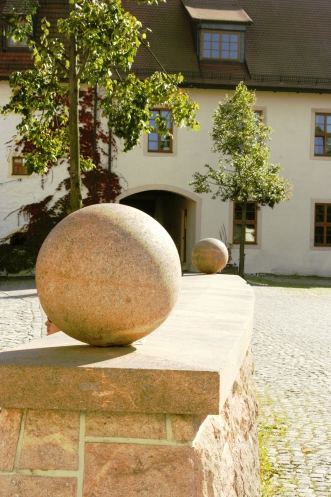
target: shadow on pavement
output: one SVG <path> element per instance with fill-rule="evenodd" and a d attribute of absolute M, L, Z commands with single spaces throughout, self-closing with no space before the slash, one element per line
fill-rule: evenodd
<path fill-rule="evenodd" d="M 36 288 L 35 284 L 35 280 L 34 277 L 0 277 L 0 291 L 20 290 L 20 289 L 24 290 L 29 289 L 34 289 Z"/>

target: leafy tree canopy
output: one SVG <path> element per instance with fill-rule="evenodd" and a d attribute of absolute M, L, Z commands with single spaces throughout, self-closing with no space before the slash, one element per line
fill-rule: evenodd
<path fill-rule="evenodd" d="M 199 172 L 195 173 L 192 184 L 196 192 L 203 193 L 211 193 L 213 198 L 219 198 L 224 201 L 229 200 L 243 202 L 254 201 L 261 205 L 273 206 L 289 196 L 289 183 L 279 175 L 280 165 L 270 163 L 270 155 L 269 142 L 270 130 L 254 112 L 255 93 L 248 90 L 244 84 L 240 83 L 237 87 L 235 93 L 218 106 L 213 117 L 214 121 L 212 130 L 213 150 L 220 154 L 217 168 L 206 165 L 207 172 L 203 174 Z"/>
<path fill-rule="evenodd" d="M 41 200 L 21 207 L 9 215 L 17 214 L 19 219 L 23 219 L 25 223 L 14 232 L 0 240 L 0 270 L 8 274 L 16 274 L 22 271 L 33 271 L 41 245 L 51 229 L 67 215 L 70 208 L 70 178 L 67 177 L 61 181 L 55 190 L 55 195 L 48 195 Z M 99 100 L 92 89 L 81 92 L 80 98 L 79 115 L 80 147 L 82 156 L 87 159 L 93 157 L 95 167 L 82 173 L 82 183 L 84 191 L 82 202 L 83 206 L 106 202 L 113 202 L 122 191 L 121 178 L 109 169 L 102 166 L 103 159 L 107 154 L 111 142 L 112 155 L 116 155 L 117 147 L 112 137 L 105 133 L 101 122 L 98 118 L 95 111 Z M 29 150 L 29 144 L 22 142 L 19 146 L 23 149 L 23 153 Z M 42 186 L 46 177 L 42 176 L 41 180 Z"/>
<path fill-rule="evenodd" d="M 99 86 L 102 90 L 101 108 L 113 133 L 123 140 L 125 152 L 137 144 L 141 133 L 150 131 L 150 112 L 153 107 L 161 104 L 170 109 L 175 123 L 179 126 L 198 127 L 195 115 L 197 105 L 191 101 L 186 93 L 178 88 L 182 81 L 182 76 L 157 72 L 141 80 L 132 72 L 132 65 L 141 43 L 148 46 L 147 36 L 148 30 L 143 29 L 141 22 L 123 8 L 120 0 L 69 0 L 68 16 L 58 20 L 55 27 L 46 19 L 42 19 L 37 31 L 41 33 L 37 40 L 31 36 L 33 15 L 35 11 L 23 16 L 14 12 L 8 18 L 12 36 L 20 40 L 28 38 L 33 60 L 33 68 L 13 74 L 10 79 L 12 95 L 9 103 L 1 109 L 6 114 L 13 112 L 23 116 L 18 128 L 18 139 L 32 144 L 31 150 L 26 156 L 26 163 L 29 171 L 43 174 L 61 158 L 69 158 L 72 151 L 70 147 L 69 115 L 71 102 L 67 84 L 73 72 L 78 86 Z M 81 156 L 81 165 L 84 170 L 93 167 L 92 161 Z M 159 117 L 159 132 L 168 133 L 166 123 Z M 157 0 L 145 0 L 140 3 L 155 4 Z"/>

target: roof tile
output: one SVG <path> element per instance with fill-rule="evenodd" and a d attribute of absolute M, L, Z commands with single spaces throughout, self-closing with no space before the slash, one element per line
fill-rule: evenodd
<path fill-rule="evenodd" d="M 187 85 L 227 85 L 243 79 L 247 84 L 266 87 L 313 88 L 331 90 L 331 52 L 330 48 L 331 0 L 168 0 L 158 5 L 139 4 L 131 0 L 124 0 L 123 5 L 143 22 L 144 26 L 152 29 L 149 38 L 149 47 L 141 46 L 134 67 L 137 72 L 144 74 L 163 68 L 170 72 L 183 72 Z M 200 19 L 206 22 L 217 14 L 222 17 L 228 16 L 227 20 L 235 22 L 234 12 L 240 17 L 245 12 L 254 22 L 247 26 L 245 45 L 245 64 L 218 63 L 212 64 L 200 63 L 197 53 L 197 41 L 196 26 Z M 67 0 L 40 0 L 40 15 L 45 15 L 54 20 L 59 16 L 64 14 L 67 7 Z M 26 64 L 26 55 L 14 54 L 9 57 L 0 51 L 0 77 L 6 77 L 11 71 Z M 21 5 L 31 0 L 0 0 L 0 9 L 12 4 Z M 187 8 L 196 13 L 196 20 L 190 17 Z M 218 21 L 226 21 L 219 16 Z"/>

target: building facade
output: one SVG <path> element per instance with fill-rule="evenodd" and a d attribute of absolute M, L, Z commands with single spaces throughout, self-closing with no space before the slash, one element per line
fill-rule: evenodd
<path fill-rule="evenodd" d="M 190 256 L 193 245 L 201 238 L 210 237 L 223 238 L 231 247 L 231 263 L 236 264 L 238 260 L 237 232 L 240 227 L 240 206 L 196 194 L 190 185 L 194 172 L 203 170 L 205 164 L 215 165 L 218 158 L 211 150 L 212 115 L 218 104 L 242 80 L 257 93 L 256 111 L 271 129 L 271 161 L 282 164 L 282 174 L 292 183 L 292 197 L 274 208 L 251 205 L 246 236 L 246 272 L 253 273 L 309 274 L 331 276 L 331 55 L 327 36 L 331 22 L 331 5 L 324 0 L 258 1 L 211 0 L 199 1 L 168 0 L 166 4 L 157 6 L 136 5 L 131 2 L 123 2 L 146 25 L 152 27 L 151 50 L 140 49 L 135 67 L 137 73 L 143 75 L 159 69 L 156 60 L 160 60 L 168 72 L 183 72 L 185 89 L 199 105 L 198 119 L 201 127 L 198 132 L 174 128 L 172 139 L 166 139 L 155 132 L 141 138 L 140 144 L 130 152 L 122 154 L 120 141 L 112 167 L 125 181 L 123 190 L 117 201 L 142 209 L 157 219 L 170 233 L 177 247 L 184 269 L 192 269 Z M 1 118 L 0 169 L 0 237 L 16 230 L 20 221 L 15 213 L 21 205 L 37 201 L 54 191 L 65 172 L 65 166 L 59 166 L 46 178 L 42 189 L 39 176 L 24 175 L 24 164 L 8 145 L 15 128 L 15 117 Z M 9 100 L 8 74 L 22 56 L 21 64 L 26 64 L 24 51 L 11 51 L 4 43 L 0 57 L 0 106 Z M 153 113 L 164 112 L 172 128 L 171 116 L 161 107 Z M 62 2 L 48 2 L 48 10 L 58 5 Z"/>

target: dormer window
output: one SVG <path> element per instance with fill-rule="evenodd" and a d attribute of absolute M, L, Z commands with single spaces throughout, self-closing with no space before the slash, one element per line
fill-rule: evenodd
<path fill-rule="evenodd" d="M 213 8 L 205 5 L 207 2 L 200 0 L 196 6 L 192 6 L 188 5 L 184 2 L 185 7 L 191 19 L 196 35 L 197 54 L 202 63 L 217 62 L 234 62 L 245 63 L 245 35 L 247 27 L 254 22 L 243 9 L 237 8 L 230 9 L 226 8 L 217 8 L 216 5 L 224 2 L 210 2 L 216 6 Z"/>
<path fill-rule="evenodd" d="M 211 30 L 205 29 L 201 30 L 200 51 L 200 59 L 222 60 L 239 61 L 240 59 L 240 32 Z"/>

